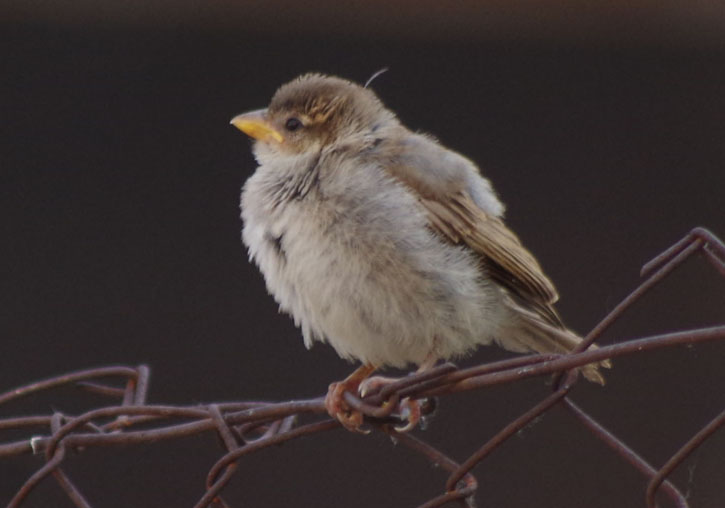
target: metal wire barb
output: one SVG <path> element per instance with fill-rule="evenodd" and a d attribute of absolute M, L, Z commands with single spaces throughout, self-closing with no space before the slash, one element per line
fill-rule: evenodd
<path fill-rule="evenodd" d="M 704 228 L 697 228 L 645 265 L 640 273 L 647 278 L 589 333 L 580 348 L 567 355 L 529 355 L 463 369 L 445 363 L 426 373 L 407 376 L 362 399 L 350 393 L 344 394 L 348 403 L 363 413 L 370 428 L 394 436 L 398 442 L 418 453 L 447 472 L 448 476 L 440 495 L 424 502 L 417 508 L 433 508 L 451 503 L 470 507 L 478 484 L 471 471 L 491 453 L 518 431 L 554 406 L 561 406 L 588 430 L 645 477 L 647 483 L 645 507 L 656 508 L 655 498 L 661 490 L 677 508 L 689 508 L 687 498 L 667 478 L 690 454 L 725 424 L 725 410 L 708 421 L 659 468 L 652 465 L 572 401 L 568 393 L 578 381 L 578 367 L 603 360 L 678 345 L 725 339 L 725 325 L 650 336 L 593 349 L 586 349 L 635 302 L 695 253 L 701 253 L 718 274 L 725 278 L 725 244 Z M 184 406 L 166 406 L 146 403 L 150 368 L 142 365 L 137 367 L 115 366 L 80 371 L 29 384 L 0 394 L 0 404 L 65 385 L 75 384 L 93 392 L 121 400 L 118 404 L 94 409 L 75 416 L 56 413 L 45 416 L 22 416 L 0 419 L 0 431 L 48 427 L 47 433 L 14 441 L 0 442 L 0 458 L 8 458 L 26 454 L 43 455 L 44 463 L 19 488 L 7 505 L 11 508 L 19 507 L 35 487 L 51 475 L 77 507 L 90 508 L 90 504 L 62 468 L 67 451 L 123 444 L 140 444 L 209 432 L 217 433 L 226 450 L 208 472 L 205 491 L 194 507 L 229 506 L 221 496 L 221 492 L 234 474 L 238 463 L 245 456 L 271 446 L 301 437 L 319 434 L 341 427 L 338 422 L 327 417 L 323 397 L 279 403 L 271 402 L 242 402 Z M 556 375 L 550 394 L 504 427 L 460 464 L 420 438 L 395 431 L 397 402 L 406 397 L 431 400 L 435 397 L 550 374 Z M 109 378 L 124 380 L 121 387 L 105 382 Z M 303 417 L 311 422 L 298 424 Z"/>

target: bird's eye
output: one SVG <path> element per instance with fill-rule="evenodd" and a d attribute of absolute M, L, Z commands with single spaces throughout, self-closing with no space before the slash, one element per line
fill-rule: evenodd
<path fill-rule="evenodd" d="M 301 127 L 302 127 L 302 123 L 298 118 L 292 117 L 286 120 L 285 127 L 288 131 L 294 131 Z"/>

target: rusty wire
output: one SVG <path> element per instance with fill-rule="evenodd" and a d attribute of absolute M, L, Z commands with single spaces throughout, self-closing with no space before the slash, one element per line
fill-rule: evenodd
<path fill-rule="evenodd" d="M 478 485 L 471 471 L 494 450 L 518 431 L 554 406 L 562 406 L 580 423 L 647 479 L 645 507 L 655 508 L 655 496 L 661 490 L 677 508 L 688 508 L 687 499 L 667 478 L 691 453 L 725 424 L 725 410 L 710 420 L 659 468 L 653 466 L 569 399 L 568 394 L 579 378 L 577 367 L 606 359 L 678 345 L 725 339 L 725 325 L 651 336 L 593 349 L 586 349 L 635 302 L 693 254 L 699 253 L 725 278 L 725 245 L 708 230 L 697 228 L 643 267 L 642 274 L 648 278 L 593 328 L 577 351 L 563 355 L 527 355 L 461 370 L 448 363 L 421 374 L 407 376 L 362 399 L 350 393 L 345 394 L 346 401 L 364 414 L 370 428 L 394 436 L 396 440 L 445 470 L 449 475 L 440 495 L 421 504 L 418 508 L 435 508 L 451 503 L 469 507 Z M 0 431 L 49 427 L 47 434 L 9 442 L 0 442 L 0 458 L 43 453 L 45 463 L 21 485 L 7 507 L 18 507 L 39 483 L 51 475 L 76 506 L 86 508 L 91 506 L 61 467 L 67 450 L 125 444 L 138 444 L 210 432 L 217 433 L 227 450 L 209 470 L 205 492 L 194 507 L 229 506 L 219 495 L 236 471 L 238 461 L 247 455 L 282 442 L 339 428 L 339 423 L 327 417 L 323 397 L 279 403 L 269 402 L 246 402 L 185 406 L 170 406 L 146 404 L 149 370 L 146 366 L 131 367 L 117 366 L 84 370 L 33 383 L 0 394 L 0 404 L 68 384 L 77 384 L 90 391 L 121 400 L 119 404 L 99 408 L 74 416 L 57 413 L 47 416 L 0 418 Z M 421 439 L 395 430 L 397 402 L 405 397 L 422 399 L 504 383 L 547 374 L 557 374 L 551 394 L 509 423 L 460 464 Z M 108 378 L 126 380 L 122 388 L 99 382 Z M 307 414 L 317 421 L 297 426 L 297 418 Z"/>

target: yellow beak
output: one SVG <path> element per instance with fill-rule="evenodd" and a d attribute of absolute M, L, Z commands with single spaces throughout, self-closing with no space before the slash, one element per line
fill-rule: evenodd
<path fill-rule="evenodd" d="M 252 138 L 262 141 L 268 141 L 273 140 L 279 143 L 284 142 L 284 137 L 275 129 L 269 123 L 266 118 L 267 109 L 260 109 L 235 116 L 229 123 L 234 126 Z"/>

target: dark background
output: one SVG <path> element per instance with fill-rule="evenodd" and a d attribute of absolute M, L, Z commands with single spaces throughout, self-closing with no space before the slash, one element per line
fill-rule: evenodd
<path fill-rule="evenodd" d="M 414 11 L 400 2 L 370 2 L 341 7 L 289 2 L 156 2 L 12 2 L 0 7 L 0 205 L 2 292 L 0 296 L 0 392 L 42 378 L 92 366 L 147 363 L 152 369 L 151 402 L 184 404 L 228 400 L 280 400 L 317 396 L 353 369 L 325 345 L 305 351 L 299 332 L 277 309 L 241 245 L 237 194 L 255 166 L 246 138 L 227 124 L 235 113 L 264 106 L 277 86 L 305 71 L 323 71 L 363 82 L 378 68 L 390 67 L 372 86 L 408 126 L 435 134 L 444 143 L 478 162 L 508 206 L 508 222 L 537 256 L 563 295 L 559 308 L 572 328 L 585 333 L 639 282 L 639 266 L 699 224 L 725 236 L 723 189 L 725 185 L 725 15 L 716 2 L 629 3 L 627 7 L 594 2 L 576 8 L 565 2 L 492 2 L 418 3 Z M 441 492 L 445 476 L 422 459 L 379 435 L 361 436 L 339 431 L 270 449 L 245 460 L 225 493 L 232 506 L 411 507 Z M 580 383 L 572 397 L 657 466 L 723 407 L 725 343 L 678 348 L 617 360 L 605 388 Z M 642 507 L 643 479 L 556 408 L 497 451 L 477 469 L 479 506 Z M 68 470 L 94 506 L 192 506 L 203 493 L 206 471 L 222 453 L 214 436 L 119 449 L 96 449 L 70 458 Z M 602 343 L 724 321 L 725 284 L 699 259 L 682 268 L 612 329 Z M 501 427 L 547 394 L 545 379 L 446 397 L 423 437 L 461 461 Z M 673 475 L 695 508 L 725 506 L 725 435 L 721 431 Z M 68 390 L 2 407 L 0 416 L 80 410 L 102 401 Z M 5 503 L 42 461 L 36 456 L 0 461 L 0 503 Z M 71 506 L 51 479 L 36 490 L 24 506 Z M 469 365 L 506 356 L 490 347 L 462 363 Z"/>

